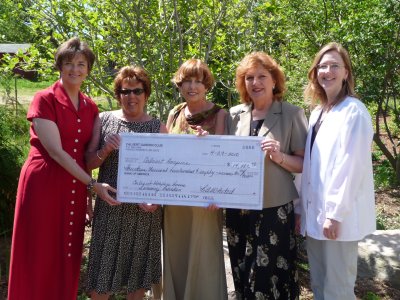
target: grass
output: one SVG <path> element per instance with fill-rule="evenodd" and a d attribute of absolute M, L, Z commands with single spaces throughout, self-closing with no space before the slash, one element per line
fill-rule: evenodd
<path fill-rule="evenodd" d="M 17 82 L 17 94 L 18 102 L 22 103 L 23 104 L 29 103 L 32 99 L 33 95 L 38 91 L 46 88 L 54 83 L 54 80 L 50 81 L 33 82 L 28 80 L 22 79 L 18 79 Z"/>

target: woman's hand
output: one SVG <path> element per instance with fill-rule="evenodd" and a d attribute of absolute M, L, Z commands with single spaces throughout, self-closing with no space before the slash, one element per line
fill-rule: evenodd
<path fill-rule="evenodd" d="M 143 211 L 152 213 L 156 211 L 158 209 L 159 205 L 155 204 L 152 204 L 143 203 L 139 204 L 139 206 Z"/>
<path fill-rule="evenodd" d="M 219 209 L 219 207 L 217 205 L 213 204 L 209 204 L 206 209 L 209 211 L 215 211 Z"/>
<path fill-rule="evenodd" d="M 190 127 L 196 131 L 196 136 L 205 136 L 209 135 L 209 132 L 205 130 L 200 126 L 192 126 Z"/>
<path fill-rule="evenodd" d="M 280 142 L 276 140 L 269 138 L 265 138 L 261 143 L 261 149 L 266 152 L 267 155 L 269 155 L 270 159 L 275 162 L 279 162 L 283 160 L 284 159 L 284 155 L 280 150 Z"/>
<path fill-rule="evenodd" d="M 119 205 L 122 203 L 121 202 L 116 200 L 112 197 L 110 196 L 109 192 L 117 193 L 116 189 L 105 183 L 101 183 L 97 182 L 93 184 L 93 189 L 100 198 L 105 201 L 110 205 L 114 206 L 115 205 Z"/>
<path fill-rule="evenodd" d="M 120 138 L 119 134 L 110 134 L 105 137 L 105 143 L 102 149 L 107 155 L 114 150 L 115 150 L 119 149 L 120 143 Z"/>
<path fill-rule="evenodd" d="M 339 232 L 340 222 L 336 221 L 337 220 L 327 218 L 324 223 L 323 226 L 323 233 L 326 238 L 332 240 L 336 240 L 338 236 Z"/>

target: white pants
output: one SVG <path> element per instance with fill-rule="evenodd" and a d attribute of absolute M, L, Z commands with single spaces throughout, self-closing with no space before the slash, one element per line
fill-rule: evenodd
<path fill-rule="evenodd" d="M 307 236 L 307 252 L 311 277 L 311 286 L 315 300 L 352 300 L 356 299 L 354 292 L 354 287 L 357 274 L 358 241 L 347 241 L 345 242 L 329 240 L 317 240 Z"/>

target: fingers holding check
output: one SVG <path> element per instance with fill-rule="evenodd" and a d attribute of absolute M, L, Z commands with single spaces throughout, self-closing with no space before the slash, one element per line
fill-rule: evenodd
<path fill-rule="evenodd" d="M 117 192 L 116 189 L 105 183 L 101 183 L 97 182 L 93 185 L 93 188 L 96 193 L 101 199 L 105 201 L 110 205 L 114 206 L 115 205 L 120 205 L 121 203 L 122 202 L 118 201 L 112 197 L 109 193 L 110 192 L 115 193 Z"/>
<path fill-rule="evenodd" d="M 105 138 L 104 150 L 108 153 L 114 150 L 120 149 L 119 148 L 120 142 L 120 138 L 119 134 L 109 134 L 111 135 L 107 135 Z"/>
<path fill-rule="evenodd" d="M 276 162 L 282 160 L 282 156 L 283 154 L 281 153 L 280 142 L 276 140 L 268 138 L 265 138 L 261 143 L 261 148 L 270 158 L 272 160 Z"/>
<path fill-rule="evenodd" d="M 139 205 L 139 206 L 143 211 L 152 213 L 156 211 L 157 210 L 159 206 L 158 204 L 142 203 L 140 204 Z"/>
<path fill-rule="evenodd" d="M 190 127 L 196 131 L 196 136 L 206 136 L 210 133 L 208 131 L 203 129 L 202 126 L 192 126 Z"/>
<path fill-rule="evenodd" d="M 267 138 L 261 142 L 261 149 L 267 153 L 268 154 L 279 153 L 280 151 L 280 142 L 276 140 Z"/>
<path fill-rule="evenodd" d="M 337 220 L 329 219 L 327 218 L 324 223 L 323 226 L 323 234 L 326 238 L 331 240 L 335 240 L 338 238 L 339 232 L 340 222 L 336 221 Z"/>

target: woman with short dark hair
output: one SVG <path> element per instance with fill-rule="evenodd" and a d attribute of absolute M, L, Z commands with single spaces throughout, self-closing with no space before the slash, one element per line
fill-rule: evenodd
<path fill-rule="evenodd" d="M 84 232 L 88 193 L 93 190 L 110 205 L 120 204 L 107 193 L 116 191 L 107 184 L 98 183 L 88 174 L 84 157 L 87 146 L 91 138 L 94 125 L 98 120 L 98 109 L 95 103 L 80 91 L 81 85 L 89 73 L 94 61 L 94 54 L 86 44 L 77 38 L 72 38 L 60 46 L 55 54 L 56 66 L 60 73 L 60 80 L 47 89 L 36 93 L 28 111 L 27 118 L 31 123 L 30 136 L 30 149 L 28 157 L 21 171 L 18 188 L 14 220 L 8 293 L 9 300 L 29 299 L 36 300 L 49 299 L 62 299 L 69 300 L 76 299 L 82 254 Z"/>

